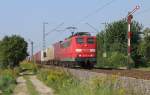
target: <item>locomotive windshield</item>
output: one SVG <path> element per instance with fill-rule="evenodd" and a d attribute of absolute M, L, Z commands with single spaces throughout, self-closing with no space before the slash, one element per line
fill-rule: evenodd
<path fill-rule="evenodd" d="M 79 44 L 85 43 L 84 42 L 83 38 L 76 38 L 76 42 Z"/>
<path fill-rule="evenodd" d="M 94 43 L 94 38 L 88 38 L 87 41 L 87 43 L 92 44 Z"/>

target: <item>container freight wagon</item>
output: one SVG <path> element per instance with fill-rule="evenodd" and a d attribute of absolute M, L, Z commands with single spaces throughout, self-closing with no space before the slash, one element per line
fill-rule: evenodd
<path fill-rule="evenodd" d="M 50 48 L 46 48 L 46 49 L 43 53 L 43 49 L 41 52 L 42 56 L 41 54 L 41 59 L 42 63 L 47 64 L 52 61 L 54 61 L 54 48 L 52 47 L 48 47 Z M 44 54 L 45 51 L 45 56 Z"/>
<path fill-rule="evenodd" d="M 34 54 L 34 59 L 36 63 L 41 63 L 41 51 L 38 51 L 38 52 Z"/>

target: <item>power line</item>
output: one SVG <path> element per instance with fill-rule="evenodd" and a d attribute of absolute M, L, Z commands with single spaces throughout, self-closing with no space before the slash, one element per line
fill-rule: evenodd
<path fill-rule="evenodd" d="M 55 31 L 57 31 L 57 29 L 63 25 L 64 25 L 64 21 L 63 23 L 61 23 L 51 30 L 49 31 L 51 32 L 48 32 L 45 34 L 46 36 Z"/>
<path fill-rule="evenodd" d="M 150 8 L 146 9 L 136 14 L 136 16 L 140 15 L 144 13 L 150 12 Z"/>
<path fill-rule="evenodd" d="M 150 11 L 150 8 L 146 8 L 148 9 L 144 9 L 143 11 L 139 12 L 136 14 L 135 15 L 137 16 Z M 144 0 L 141 0 L 141 2 L 140 6 L 143 6 Z"/>
<path fill-rule="evenodd" d="M 79 22 L 79 23 L 83 21 L 93 15 L 97 13 L 103 9 L 111 4 L 117 0 L 112 0 L 108 2 L 94 11 L 89 14 L 81 19 Z"/>
<path fill-rule="evenodd" d="M 86 24 L 91 28 L 98 33 L 100 31 L 92 25 L 88 23 L 84 23 Z"/>

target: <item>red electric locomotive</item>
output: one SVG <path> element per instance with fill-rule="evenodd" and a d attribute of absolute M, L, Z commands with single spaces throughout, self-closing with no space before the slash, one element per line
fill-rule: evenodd
<path fill-rule="evenodd" d="M 95 36 L 91 36 L 91 34 L 87 32 L 79 32 L 65 39 L 64 41 L 60 41 L 60 42 L 54 44 L 54 59 L 57 60 L 61 61 L 63 65 L 63 62 L 70 63 L 70 64 L 75 63 L 77 65 L 79 65 L 83 67 L 93 67 L 95 65 L 96 61 L 96 38 Z"/>

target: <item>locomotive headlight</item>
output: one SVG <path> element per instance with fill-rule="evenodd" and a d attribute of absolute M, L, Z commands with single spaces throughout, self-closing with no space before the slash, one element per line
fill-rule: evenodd
<path fill-rule="evenodd" d="M 91 54 L 90 57 L 93 57 L 93 54 Z"/>
<path fill-rule="evenodd" d="M 76 52 L 81 52 L 83 50 L 81 49 L 75 49 Z"/>
<path fill-rule="evenodd" d="M 90 52 L 95 52 L 97 50 L 93 49 L 90 49 Z"/>
<path fill-rule="evenodd" d="M 81 57 L 83 55 L 80 54 L 77 56 Z"/>

